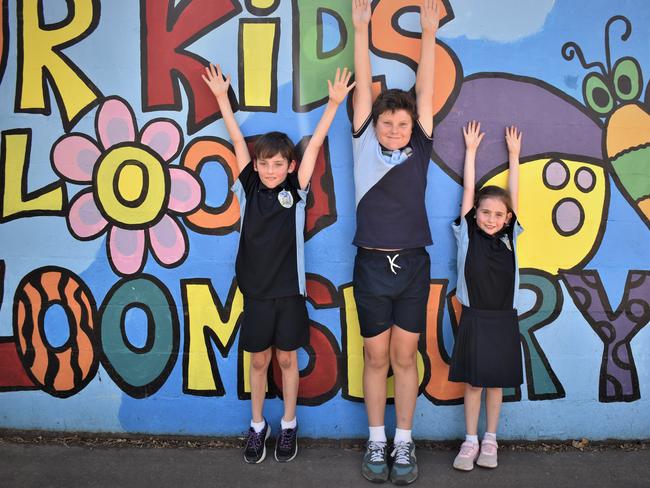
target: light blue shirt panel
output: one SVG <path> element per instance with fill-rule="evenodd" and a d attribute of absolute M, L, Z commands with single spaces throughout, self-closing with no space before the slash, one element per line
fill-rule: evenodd
<path fill-rule="evenodd" d="M 381 147 L 377 139 L 374 125 L 370 122 L 366 122 L 363 127 L 361 135 L 353 138 L 354 179 L 355 191 L 355 207 L 357 207 L 363 196 L 387 174 L 397 164 L 388 162 L 381 151 Z"/>
<path fill-rule="evenodd" d="M 238 178 L 232 186 L 231 189 L 237 198 L 239 203 L 240 211 L 240 229 L 237 246 L 237 249 L 239 249 L 239 241 L 241 238 L 245 212 L 246 206 L 246 196 L 244 188 L 239 179 Z"/>
<path fill-rule="evenodd" d="M 304 253 L 304 234 L 306 215 L 306 209 L 307 197 L 310 189 L 310 185 L 308 185 L 307 189 L 303 190 L 299 188 L 296 190 L 301 199 L 296 204 L 296 212 L 295 216 L 296 226 L 296 252 L 299 293 L 303 296 L 307 296 Z"/>

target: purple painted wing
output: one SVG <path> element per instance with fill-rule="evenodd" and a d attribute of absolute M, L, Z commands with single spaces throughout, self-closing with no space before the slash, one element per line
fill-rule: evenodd
<path fill-rule="evenodd" d="M 523 131 L 521 159 L 536 155 L 558 153 L 589 157 L 591 159 L 602 160 L 602 128 L 599 120 L 592 118 L 584 107 L 575 100 L 552 86 L 535 79 L 497 73 L 484 73 L 467 77 L 461 85 L 460 93 L 450 111 L 434 130 L 434 160 L 457 181 L 462 181 L 465 147 L 461 128 L 471 120 L 481 121 L 481 128 L 486 134 L 478 150 L 476 165 L 476 179 L 478 183 L 487 175 L 492 175 L 495 169 L 507 162 L 507 152 L 505 142 L 505 126 L 514 125 Z"/>

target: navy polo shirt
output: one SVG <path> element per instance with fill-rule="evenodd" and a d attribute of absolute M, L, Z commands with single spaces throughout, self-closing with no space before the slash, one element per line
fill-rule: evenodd
<path fill-rule="evenodd" d="M 475 209 L 473 208 L 463 217 L 459 217 L 452 225 L 458 248 L 457 253 L 457 269 L 458 277 L 456 295 L 461 304 L 478 309 L 491 310 L 511 310 L 517 306 L 519 282 L 518 262 L 516 248 L 518 236 L 523 230 L 514 213 L 509 225 L 494 235 L 489 235 L 479 228 L 475 218 Z"/>
<path fill-rule="evenodd" d="M 357 228 L 353 244 L 360 247 L 386 249 L 405 249 L 422 247 L 432 244 L 431 235 L 425 205 L 425 195 L 428 167 L 432 150 L 432 138 L 425 133 L 418 122 L 414 125 L 409 145 L 413 151 L 403 162 L 388 162 L 382 153 L 370 116 L 360 129 L 353 136 L 354 175 L 356 204 Z"/>
<path fill-rule="evenodd" d="M 245 296 L 260 299 L 275 298 L 306 294 L 304 263 L 304 236 L 305 208 L 308 190 L 301 190 L 296 173 L 289 173 L 286 180 L 273 189 L 267 188 L 261 181 L 251 162 L 242 171 L 232 188 L 238 198 L 240 206 L 240 237 L 236 265 L 236 275 L 239 288 Z M 282 205 L 277 197 L 284 190 L 290 192 L 293 202 L 288 208 Z"/>

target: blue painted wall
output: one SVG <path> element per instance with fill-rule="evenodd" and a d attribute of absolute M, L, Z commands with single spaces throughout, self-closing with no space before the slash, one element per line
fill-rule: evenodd
<path fill-rule="evenodd" d="M 200 79 L 201 66 L 212 60 L 232 75 L 233 95 L 241 104 L 236 115 L 247 137 L 282 127 L 296 142 L 310 135 L 321 113 L 326 84 L 337 65 L 353 65 L 349 1 L 175 1 L 71 1 L 3 0 L 2 44 L 0 190 L 0 428 L 211 435 L 238 435 L 250 420 L 245 357 L 236 339 L 242 299 L 233 286 L 238 218 L 228 187 L 234 177 L 231 146 L 216 104 Z M 500 429 L 504 438 L 646 438 L 650 436 L 650 330 L 650 207 L 645 204 L 650 191 L 650 95 L 650 4 L 644 1 L 448 0 L 438 37 L 435 142 L 428 178 L 427 204 L 433 236 L 431 306 L 421 349 L 421 392 L 413 431 L 418 438 L 449 439 L 463 435 L 462 390 L 445 380 L 454 333 L 455 246 L 449 225 L 458 212 L 463 145 L 460 126 L 479 116 L 488 132 L 477 161 L 482 182 L 503 179 L 506 157 L 501 128 L 515 122 L 524 132 L 522 159 L 522 299 L 519 305 L 526 381 L 520 390 L 507 391 Z M 313 437 L 363 437 L 368 432 L 360 385 L 359 341 L 349 289 L 352 278 L 354 211 L 349 113 L 341 106 L 321 158 L 308 221 L 306 251 L 313 347 L 300 352 L 302 376 L 298 414 L 303 435 Z M 417 14 L 395 12 L 418 1 L 374 1 L 372 72 L 388 87 L 410 88 L 414 84 L 412 32 L 419 31 Z M 274 379 L 265 408 L 274 422 L 282 415 Z M 398 14 L 396 30 L 387 20 Z"/>

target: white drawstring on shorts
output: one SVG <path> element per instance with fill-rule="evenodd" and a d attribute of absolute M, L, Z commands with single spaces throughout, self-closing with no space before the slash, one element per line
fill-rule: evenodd
<path fill-rule="evenodd" d="M 389 262 L 390 268 L 391 266 L 391 272 L 396 275 L 397 275 L 397 273 L 395 269 L 402 269 L 400 268 L 402 267 L 395 263 L 395 261 L 399 255 L 400 254 L 395 254 L 392 258 L 388 255 L 386 256 Z"/>

